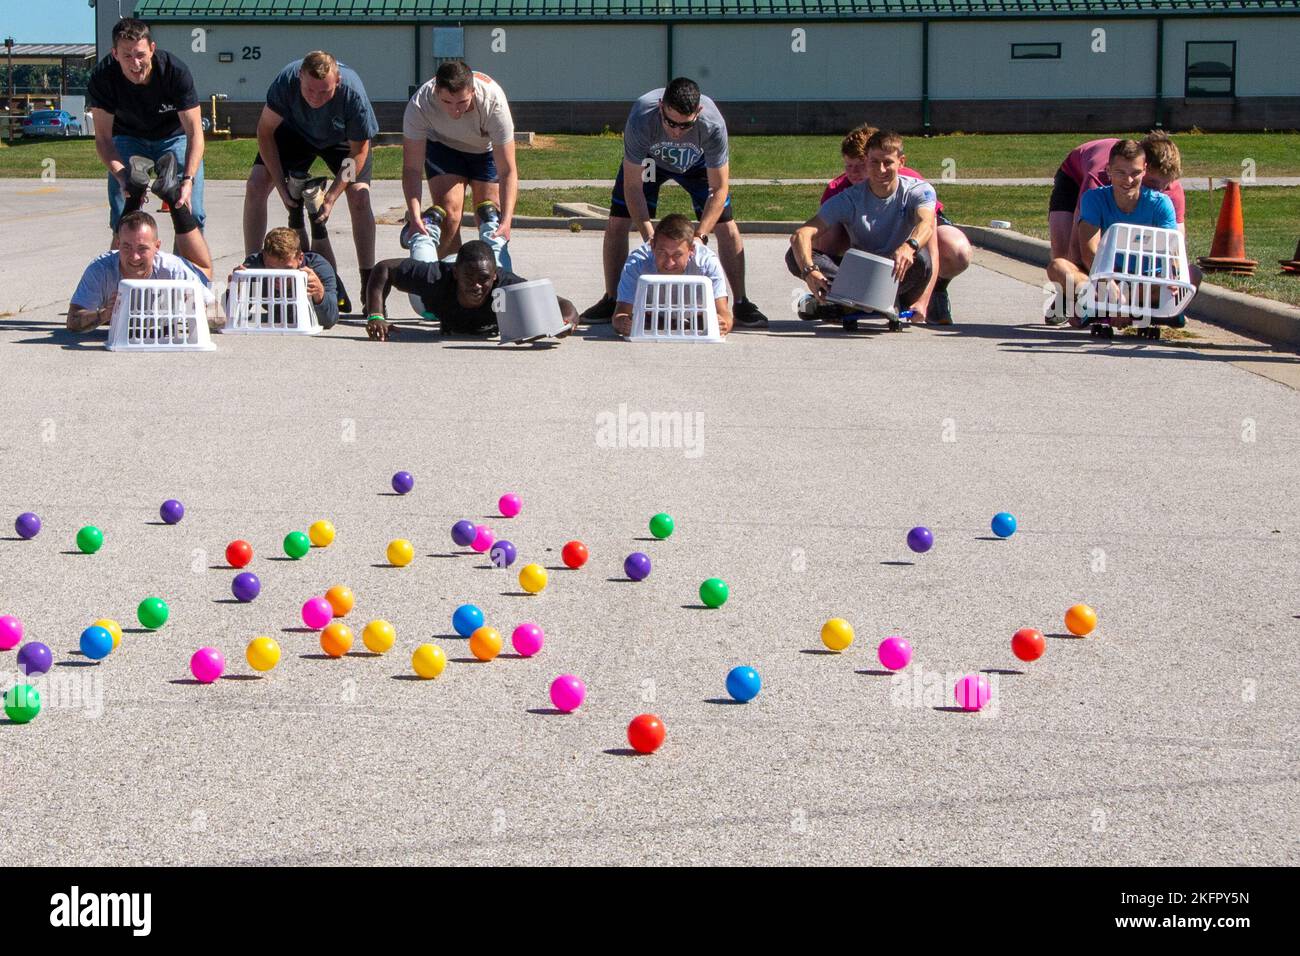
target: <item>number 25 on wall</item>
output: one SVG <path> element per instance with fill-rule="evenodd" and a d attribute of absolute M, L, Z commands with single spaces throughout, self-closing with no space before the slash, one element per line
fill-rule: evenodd
<path fill-rule="evenodd" d="M 242 60 L 259 60 L 261 56 L 260 46 L 244 46 L 242 49 Z"/>

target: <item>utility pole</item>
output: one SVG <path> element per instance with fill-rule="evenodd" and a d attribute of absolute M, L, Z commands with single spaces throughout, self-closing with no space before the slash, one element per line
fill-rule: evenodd
<path fill-rule="evenodd" d="M 12 112 L 14 99 L 14 82 L 13 57 L 12 50 L 15 43 L 13 37 L 6 37 L 3 42 L 7 52 L 9 89 L 5 112 L 9 114 L 8 119 L 8 137 L 11 144 L 14 140 L 14 117 Z"/>

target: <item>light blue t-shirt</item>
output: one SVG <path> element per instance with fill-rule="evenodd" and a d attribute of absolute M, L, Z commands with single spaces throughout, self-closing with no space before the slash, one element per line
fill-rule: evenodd
<path fill-rule="evenodd" d="M 619 283 L 616 301 L 634 304 L 638 278 L 643 275 L 658 275 L 652 244 L 645 243 L 631 253 L 624 266 Z M 684 274 L 690 276 L 704 276 L 712 282 L 714 299 L 726 298 L 728 294 L 727 282 L 719 258 L 700 242 L 696 241 L 693 246 L 693 254 L 686 267 Z"/>
<path fill-rule="evenodd" d="M 115 294 L 122 279 L 118 251 L 111 251 L 93 259 L 84 272 L 71 300 L 72 305 L 89 310 L 97 310 L 106 306 Z M 152 272 L 147 279 L 197 279 L 206 287 L 211 286 L 207 277 L 183 258 L 160 250 L 155 253 Z"/>
<path fill-rule="evenodd" d="M 872 193 L 866 180 L 834 196 L 821 206 L 817 217 L 829 225 L 843 225 L 847 229 L 853 249 L 889 258 L 906 240 L 918 222 L 917 210 L 927 207 L 933 209 L 937 201 L 936 193 L 929 183 L 911 177 L 899 176 L 897 187 L 889 197 L 881 198 Z"/>
<path fill-rule="evenodd" d="M 314 146 L 320 148 L 340 145 L 346 142 L 370 140 L 379 132 L 379 125 L 361 79 L 357 73 L 343 64 L 338 64 L 339 84 L 333 97 L 319 109 L 311 107 L 301 95 L 300 75 L 302 59 L 289 63 L 275 78 L 267 91 L 266 104 L 296 132 Z"/>
<path fill-rule="evenodd" d="M 1177 223 L 1174 205 L 1166 194 L 1142 186 L 1137 204 L 1131 212 L 1124 212 L 1116 205 L 1112 185 L 1088 190 L 1083 196 L 1080 207 L 1080 220 L 1094 225 L 1103 233 L 1112 225 L 1119 223 L 1168 229 L 1177 229 Z"/>

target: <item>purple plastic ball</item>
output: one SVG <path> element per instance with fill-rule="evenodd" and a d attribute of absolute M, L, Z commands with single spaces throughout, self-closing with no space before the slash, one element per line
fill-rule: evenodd
<path fill-rule="evenodd" d="M 467 547 L 471 545 L 476 537 L 477 529 L 473 522 L 466 520 L 462 520 L 457 522 L 453 527 L 451 533 L 454 543 L 462 547 Z"/>
<path fill-rule="evenodd" d="M 517 548 L 507 540 L 502 539 L 495 542 L 489 552 L 489 557 L 492 563 L 498 568 L 509 567 L 514 563 L 517 557 Z"/>
<path fill-rule="evenodd" d="M 930 550 L 934 543 L 934 536 L 930 529 L 919 526 L 910 530 L 907 536 L 907 545 L 913 552 L 924 553 Z"/>
<path fill-rule="evenodd" d="M 409 472 L 403 471 L 399 471 L 392 476 L 391 483 L 393 490 L 399 494 L 404 495 L 408 493 L 412 490 L 414 483 L 414 478 Z"/>
<path fill-rule="evenodd" d="M 15 529 L 18 535 L 25 540 L 29 540 L 35 537 L 41 529 L 41 522 L 39 518 L 36 514 L 28 512 L 19 515 L 15 522 Z"/>
<path fill-rule="evenodd" d="M 48 646 L 39 642 L 31 642 L 22 646 L 17 654 L 16 661 L 18 668 L 25 674 L 29 676 L 37 675 L 46 673 L 52 665 L 52 652 Z"/>
<path fill-rule="evenodd" d="M 241 602 L 246 603 L 253 601 L 260 593 L 260 580 L 256 575 L 250 572 L 244 572 L 235 576 L 232 583 L 232 592 L 235 598 Z"/>
<path fill-rule="evenodd" d="M 640 581 L 648 577 L 651 571 L 651 560 L 645 553 L 635 552 L 625 558 L 624 567 L 626 576 L 634 581 Z"/>
<path fill-rule="evenodd" d="M 160 516 L 164 522 L 170 525 L 174 525 L 181 521 L 184 514 L 184 508 L 181 502 L 174 499 L 169 499 L 164 502 L 160 508 Z"/>

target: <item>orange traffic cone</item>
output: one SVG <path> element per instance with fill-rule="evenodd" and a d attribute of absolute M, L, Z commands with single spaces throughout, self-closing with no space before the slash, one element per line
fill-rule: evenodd
<path fill-rule="evenodd" d="M 1244 229 L 1240 183 L 1232 179 L 1225 181 L 1225 193 L 1217 222 L 1210 255 L 1196 260 L 1205 272 L 1224 272 L 1241 275 L 1252 275 L 1259 261 L 1245 258 L 1244 241 Z"/>
<path fill-rule="evenodd" d="M 1297 247 L 1292 260 L 1279 260 L 1283 274 L 1300 275 L 1300 242 L 1298 242 Z"/>

